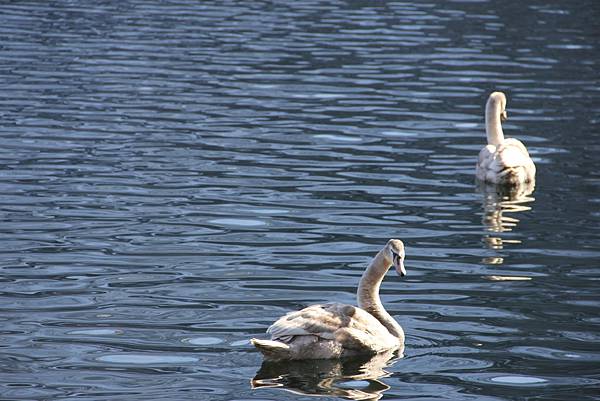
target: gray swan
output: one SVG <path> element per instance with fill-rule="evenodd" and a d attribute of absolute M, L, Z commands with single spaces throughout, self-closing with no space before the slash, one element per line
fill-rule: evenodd
<path fill-rule="evenodd" d="M 279 319 L 267 329 L 267 333 L 271 336 L 270 340 L 251 339 L 251 343 L 263 354 L 266 360 L 328 359 L 367 354 L 375 354 L 398 349 L 404 345 L 404 330 L 384 308 L 379 298 L 379 290 L 382 280 L 392 264 L 400 276 L 406 276 L 406 271 L 403 264 L 405 253 L 403 241 L 391 239 L 369 264 L 360 281 L 357 293 L 358 307 L 337 303 L 330 303 L 309 306 L 299 311 L 289 313 Z"/>
<path fill-rule="evenodd" d="M 476 175 L 479 180 L 495 184 L 514 185 L 534 181 L 536 168 L 526 148 L 522 142 L 513 138 L 504 138 L 501 122 L 507 119 L 505 94 L 501 92 L 493 92 L 487 99 L 485 117 L 486 123 L 487 145 L 480 151 L 476 169 Z"/>

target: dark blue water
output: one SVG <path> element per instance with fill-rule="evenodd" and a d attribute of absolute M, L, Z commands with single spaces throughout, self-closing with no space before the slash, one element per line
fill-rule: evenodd
<path fill-rule="evenodd" d="M 485 400 L 600 400 L 600 265 L 600 181 L 598 155 L 600 148 L 600 4 L 596 1 L 563 2 L 481 1 L 395 2 L 371 1 L 65 1 L 5 1 L 0 10 L 0 399 L 5 400 L 306 400 L 319 393 L 328 399 Z M 365 265 L 390 237 L 406 242 L 408 278 L 388 275 L 382 289 L 383 302 L 408 333 L 403 358 L 265 366 L 247 338 L 261 335 L 280 314 L 320 301 L 354 302 L 356 285 Z M 538 167 L 536 187 L 506 194 L 474 184 L 475 159 L 484 142 L 483 105 L 492 89 L 507 92 L 509 119 L 504 132 L 525 141 Z"/>

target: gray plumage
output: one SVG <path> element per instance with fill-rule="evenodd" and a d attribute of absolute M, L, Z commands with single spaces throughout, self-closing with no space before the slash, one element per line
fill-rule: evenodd
<path fill-rule="evenodd" d="M 360 307 L 337 303 L 313 305 L 299 311 L 291 312 L 280 318 L 268 328 L 267 333 L 271 336 L 270 340 L 251 339 L 252 344 L 260 350 L 266 359 L 274 360 L 291 359 L 320 359 L 337 358 L 362 354 L 374 354 L 398 348 L 404 344 L 404 331 L 386 311 L 380 301 L 378 293 L 381 282 L 388 269 L 393 265 L 402 276 L 406 274 L 403 264 L 404 254 L 404 246 L 400 240 L 390 240 L 382 250 L 375 257 L 361 278 L 358 291 L 358 303 Z"/>

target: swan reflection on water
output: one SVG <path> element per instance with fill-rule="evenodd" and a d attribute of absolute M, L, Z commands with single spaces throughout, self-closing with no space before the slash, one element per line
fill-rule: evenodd
<path fill-rule="evenodd" d="M 341 359 L 304 360 L 292 361 L 264 361 L 256 375 L 251 381 L 252 388 L 280 388 L 298 394 L 316 396 L 332 396 L 355 400 L 379 400 L 390 387 L 378 379 L 391 375 L 384 369 L 402 357 L 403 349 L 394 352 L 390 351 L 372 356 L 364 356 Z"/>
<path fill-rule="evenodd" d="M 535 181 L 507 187 L 505 186 L 499 186 L 482 183 L 478 183 L 478 190 L 483 196 L 483 205 L 484 211 L 482 222 L 486 227 L 487 231 L 491 233 L 484 236 L 483 240 L 488 247 L 492 249 L 503 249 L 505 245 L 522 243 L 517 239 L 503 238 L 497 234 L 512 231 L 520 221 L 514 214 L 531 210 L 531 204 L 535 199 L 532 195 L 535 188 Z M 503 263 L 503 259 L 499 257 L 487 258 L 483 261 L 488 264 L 499 264 Z"/>

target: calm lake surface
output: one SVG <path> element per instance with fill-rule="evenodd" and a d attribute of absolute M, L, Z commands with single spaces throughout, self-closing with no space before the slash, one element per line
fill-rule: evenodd
<path fill-rule="evenodd" d="M 10 400 L 314 400 L 309 394 L 322 394 L 326 399 L 449 400 L 600 400 L 600 179 L 598 157 L 600 149 L 600 2 L 455 1 L 401 2 L 365 1 L 66 1 L 5 1 L 0 10 L 0 322 L 0 399 Z M 403 358 L 267 365 L 248 343 L 283 313 L 322 301 L 355 302 L 356 285 L 367 263 L 390 237 L 406 242 L 406 279 L 389 272 L 381 290 L 383 302 L 407 333 Z M 504 132 L 525 141 L 538 167 L 536 187 L 505 194 L 475 184 L 474 162 L 485 141 L 482 107 L 492 89 L 507 92 L 509 117 Z"/>

